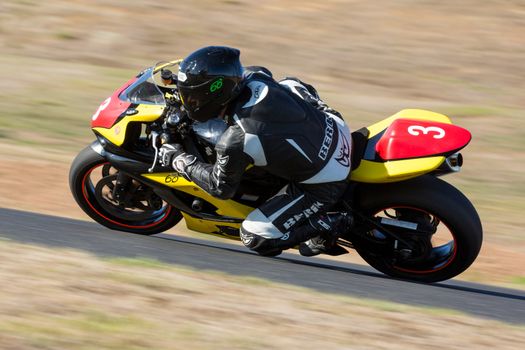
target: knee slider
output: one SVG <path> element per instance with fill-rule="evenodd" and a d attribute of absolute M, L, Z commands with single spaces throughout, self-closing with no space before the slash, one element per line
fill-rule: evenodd
<path fill-rule="evenodd" d="M 267 239 L 266 239 L 247 230 L 242 226 L 241 225 L 240 232 L 240 236 L 241 240 L 246 247 L 252 250 L 256 251 L 263 246 Z"/>

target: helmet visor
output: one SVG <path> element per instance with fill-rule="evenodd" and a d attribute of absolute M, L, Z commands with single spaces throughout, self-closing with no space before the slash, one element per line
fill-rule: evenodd
<path fill-rule="evenodd" d="M 204 106 L 216 98 L 219 93 L 222 89 L 223 81 L 223 77 L 211 79 L 201 84 L 193 86 L 185 86 L 181 83 L 178 87 L 179 94 L 182 102 L 187 111 L 194 111 Z"/>

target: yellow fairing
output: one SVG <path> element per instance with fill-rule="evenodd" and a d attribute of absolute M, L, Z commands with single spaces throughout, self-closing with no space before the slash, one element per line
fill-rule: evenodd
<path fill-rule="evenodd" d="M 164 105 L 157 105 L 141 104 L 135 108 L 137 112 L 136 114 L 127 116 L 117 123 L 108 129 L 99 127 L 93 128 L 93 129 L 114 144 L 120 146 L 124 143 L 127 126 L 133 122 L 152 122 L 158 119 L 164 109 Z"/>
<path fill-rule="evenodd" d="M 351 181 L 373 183 L 380 183 L 400 181 L 418 176 L 429 172 L 435 169 L 441 165 L 445 158 L 441 156 L 436 157 L 422 158 L 382 162 L 377 162 L 362 160 L 360 166 L 351 173 Z"/>
<path fill-rule="evenodd" d="M 446 158 L 442 156 L 437 156 L 433 157 L 419 158 L 390 161 L 380 161 L 362 160 L 358 168 L 352 171 L 350 176 L 350 180 L 358 182 L 375 183 L 382 183 L 400 181 L 415 177 L 429 172 L 439 167 Z M 451 124 L 450 120 L 447 116 L 437 113 L 429 111 L 416 109 L 405 109 L 388 118 L 381 121 L 368 127 L 369 135 L 369 139 L 377 135 L 383 131 L 396 119 L 402 118 L 434 121 L 444 123 Z M 375 145 L 370 146 L 375 147 Z"/>
<path fill-rule="evenodd" d="M 193 217 L 186 213 L 182 213 L 188 229 L 193 231 L 225 237 L 238 240 L 239 238 L 238 231 L 240 227 L 241 223 L 228 223 L 216 221 L 209 220 L 205 220 Z"/>
<path fill-rule="evenodd" d="M 217 213 L 219 215 L 233 218 L 244 219 L 254 208 L 238 203 L 232 200 L 222 200 L 214 197 L 204 191 L 194 183 L 185 179 L 176 173 L 156 173 L 154 174 L 142 174 L 143 177 L 173 188 L 179 191 L 181 191 L 202 199 L 218 208 Z"/>

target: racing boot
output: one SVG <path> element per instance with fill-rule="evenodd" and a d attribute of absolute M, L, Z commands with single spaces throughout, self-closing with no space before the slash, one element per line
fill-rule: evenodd
<path fill-rule="evenodd" d="M 315 256 L 323 253 L 331 255 L 339 255 L 347 253 L 346 249 L 336 244 L 339 237 L 353 226 L 353 217 L 347 214 L 337 213 L 335 214 L 327 214 L 320 217 L 315 221 L 310 224 L 315 227 L 320 234 L 300 244 L 299 249 L 300 254 L 304 256 Z"/>
<path fill-rule="evenodd" d="M 276 256 L 282 253 L 282 251 L 294 247 L 307 240 L 319 234 L 319 228 L 306 221 L 305 224 L 295 228 L 291 231 L 283 235 L 283 237 L 274 239 L 267 239 L 255 234 L 251 233 L 241 226 L 240 233 L 240 237 L 245 246 L 263 256 L 271 257 Z"/>
<path fill-rule="evenodd" d="M 245 246 L 263 256 L 270 256 L 268 257 L 276 256 L 282 253 L 282 251 L 294 247 L 307 240 L 319 235 L 319 226 L 312 224 L 311 219 L 304 224 L 295 228 L 291 231 L 284 234 L 281 238 L 269 239 L 263 237 L 248 231 L 242 225 L 240 231 L 240 237 Z"/>

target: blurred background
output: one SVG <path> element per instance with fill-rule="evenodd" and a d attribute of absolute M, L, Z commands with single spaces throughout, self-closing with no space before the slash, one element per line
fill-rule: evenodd
<path fill-rule="evenodd" d="M 183 57 L 199 47 L 210 45 L 226 45 L 241 48 L 243 64 L 266 65 L 277 77 L 296 76 L 314 85 L 329 104 L 342 112 L 354 130 L 382 119 L 404 108 L 424 108 L 443 113 L 473 133 L 473 142 L 464 150 L 465 164 L 461 174 L 445 178 L 469 195 L 481 214 L 486 236 L 485 259 L 496 274 L 510 266 L 508 273 L 519 275 L 523 265 L 505 265 L 525 256 L 524 212 L 525 126 L 525 1 L 519 1 L 441 1 L 244 1 L 199 1 L 168 3 L 161 1 L 63 1 L 3 0 L 0 5 L 0 108 L 3 112 L 0 121 L 1 153 L 6 162 L 0 171 L 1 205 L 81 217 L 66 188 L 67 162 L 93 138 L 90 128 L 90 117 L 108 95 L 138 71 L 159 61 Z M 22 197 L 12 186 L 31 187 Z M 31 164 L 35 165 L 29 173 L 20 171 Z M 497 253 L 490 249 L 493 243 L 501 246 Z"/>
<path fill-rule="evenodd" d="M 229 45 L 240 49 L 243 65 L 266 65 L 277 78 L 296 76 L 317 87 L 324 101 L 341 111 L 354 131 L 406 108 L 423 108 L 446 114 L 457 124 L 471 130 L 474 139 L 463 152 L 465 163 L 460 174 L 444 178 L 463 190 L 478 209 L 484 226 L 485 243 L 478 261 L 459 278 L 486 283 L 497 283 L 525 289 L 525 215 L 525 151 L 525 0 L 399 0 L 395 1 L 335 0 L 312 1 L 270 0 L 249 1 L 233 0 L 212 1 L 108 0 L 1 0 L 0 5 L 0 160 L 0 206 L 86 219 L 71 198 L 67 185 L 68 167 L 75 154 L 94 138 L 90 130 L 90 117 L 105 98 L 137 72 L 158 61 L 181 58 L 199 47 L 210 45 Z"/>

